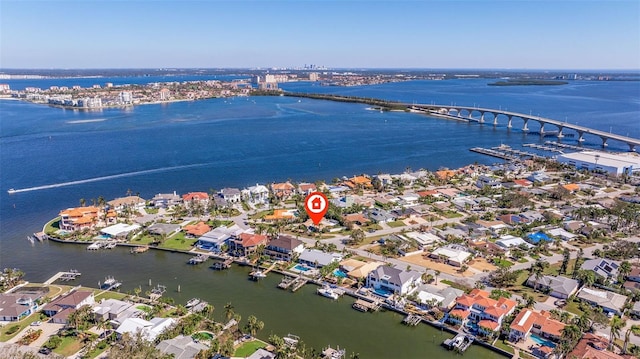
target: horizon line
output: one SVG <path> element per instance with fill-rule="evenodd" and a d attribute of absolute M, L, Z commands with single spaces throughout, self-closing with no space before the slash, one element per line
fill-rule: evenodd
<path fill-rule="evenodd" d="M 483 71 L 605 71 L 609 72 L 614 71 L 619 71 L 640 72 L 640 68 L 587 68 L 583 69 L 561 68 L 519 68 L 463 67 L 453 67 L 449 68 L 443 67 L 330 67 L 315 69 L 292 67 L 285 67 L 271 66 L 269 67 L 76 67 L 62 68 L 54 67 L 50 68 L 40 67 L 0 67 L 0 71 L 13 70 L 28 70 L 32 71 L 37 70 L 51 71 L 55 70 L 60 71 L 85 70 L 162 70 L 243 70 L 289 70 L 312 71 L 349 70 L 446 70 Z"/>

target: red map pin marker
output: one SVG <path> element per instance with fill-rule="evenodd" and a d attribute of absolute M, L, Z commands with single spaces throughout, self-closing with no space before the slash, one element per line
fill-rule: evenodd
<path fill-rule="evenodd" d="M 326 213 L 328 209 L 328 202 L 327 198 L 323 193 L 319 192 L 312 192 L 306 197 L 305 202 L 305 209 L 307 213 L 312 220 L 314 224 L 318 225 L 321 221 Z"/>

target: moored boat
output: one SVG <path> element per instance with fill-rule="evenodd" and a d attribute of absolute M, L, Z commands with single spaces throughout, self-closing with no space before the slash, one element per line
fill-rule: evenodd
<path fill-rule="evenodd" d="M 327 286 L 325 286 L 317 289 L 317 293 L 325 297 L 335 300 L 339 298 L 339 294 L 333 291 L 334 290 Z"/>

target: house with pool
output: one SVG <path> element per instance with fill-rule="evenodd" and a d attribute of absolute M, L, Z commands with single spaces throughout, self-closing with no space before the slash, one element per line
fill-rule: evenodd
<path fill-rule="evenodd" d="M 411 293 L 416 288 L 422 284 L 421 277 L 421 273 L 413 270 L 406 271 L 387 265 L 380 265 L 368 274 L 366 282 L 366 286 L 372 289 L 377 294 L 384 296 L 388 296 L 392 294 L 396 294 L 403 295 Z"/>
<path fill-rule="evenodd" d="M 455 325 L 465 325 L 472 330 L 485 335 L 490 335 L 496 332 L 500 327 L 503 320 L 513 312 L 517 304 L 515 301 L 502 297 L 497 300 L 490 298 L 490 294 L 486 291 L 475 288 L 469 293 L 456 298 L 456 303 L 453 309 L 449 312 L 446 320 Z"/>
<path fill-rule="evenodd" d="M 549 339 L 555 342 L 560 341 L 565 324 L 552 318 L 550 313 L 546 311 L 541 311 L 539 312 L 526 308 L 518 314 L 510 326 L 509 339 L 510 341 L 515 342 L 525 340 L 531 336 L 535 342 L 543 342 L 539 338 Z"/>
<path fill-rule="evenodd" d="M 333 252 L 324 252 L 320 250 L 314 249 L 305 249 L 300 255 L 298 259 L 299 263 L 305 266 L 315 268 L 320 268 L 328 265 L 334 262 L 340 262 L 343 258 L 342 254 Z"/>

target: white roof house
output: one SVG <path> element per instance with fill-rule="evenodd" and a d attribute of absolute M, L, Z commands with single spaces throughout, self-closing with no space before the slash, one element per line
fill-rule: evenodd
<path fill-rule="evenodd" d="M 612 292 L 606 291 L 602 291 L 589 288 L 583 288 L 578 292 L 577 297 L 584 301 L 588 302 L 593 305 L 601 307 L 604 311 L 616 314 L 620 314 L 626 302 L 627 298 L 626 296 Z"/>
<path fill-rule="evenodd" d="M 137 224 L 130 225 L 125 223 L 118 223 L 108 227 L 102 228 L 101 233 L 109 235 L 111 237 L 116 237 L 125 236 L 130 233 L 141 228 L 141 226 Z"/>
<path fill-rule="evenodd" d="M 333 262 L 337 262 L 341 261 L 343 257 L 341 253 L 325 252 L 314 249 L 305 249 L 298 258 L 299 262 L 315 267 L 322 267 L 327 265 Z"/>
<path fill-rule="evenodd" d="M 571 233 L 567 231 L 562 228 L 557 228 L 546 231 L 552 236 L 565 240 L 569 241 L 576 237 L 576 235 Z"/>
<path fill-rule="evenodd" d="M 461 266 L 472 254 L 470 252 L 466 251 L 466 247 L 453 244 L 451 244 L 446 246 L 439 248 L 432 252 L 430 256 L 433 258 L 437 258 L 444 257 L 447 259 L 447 263 L 451 265 L 457 266 Z"/>
<path fill-rule="evenodd" d="M 423 232 L 417 232 L 413 231 L 415 232 L 409 232 L 402 234 L 404 236 L 408 238 L 412 239 L 416 241 L 421 245 L 423 246 L 431 244 L 440 240 L 440 238 L 434 234 L 427 232 L 421 233 Z"/>
<path fill-rule="evenodd" d="M 501 237 L 499 238 L 501 239 L 496 240 L 495 244 L 507 249 L 513 247 L 517 247 L 523 244 L 524 244 L 531 248 L 534 246 L 530 244 L 523 239 L 519 237 L 517 237 L 510 235 L 505 235 Z"/>
<path fill-rule="evenodd" d="M 135 335 L 139 332 L 147 341 L 152 341 L 167 328 L 171 327 L 176 323 L 175 319 L 169 318 L 162 318 L 156 317 L 150 321 L 140 318 L 129 318 L 123 321 L 121 325 L 115 331 L 120 335 L 127 333 L 131 335 Z"/>

